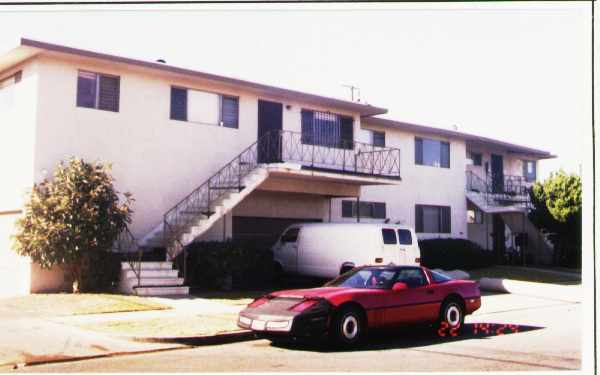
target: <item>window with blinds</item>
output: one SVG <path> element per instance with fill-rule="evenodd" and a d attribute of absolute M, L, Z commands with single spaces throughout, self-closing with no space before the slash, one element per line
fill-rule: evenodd
<path fill-rule="evenodd" d="M 449 206 L 418 205 L 415 205 L 415 230 L 419 233 L 451 233 L 451 211 Z"/>
<path fill-rule="evenodd" d="M 415 164 L 445 168 L 450 168 L 450 143 L 437 140 L 421 138 L 415 137 Z"/>
<path fill-rule="evenodd" d="M 202 91 L 176 87 L 171 87 L 170 115 L 170 119 L 209 125 L 214 125 L 232 128 L 238 128 L 239 124 L 239 98 L 231 96 L 224 95 Z"/>
<path fill-rule="evenodd" d="M 352 117 L 329 113 L 303 109 L 301 112 L 301 121 L 302 143 L 305 144 L 337 148 L 354 149 L 353 139 L 353 121 Z"/>
<path fill-rule="evenodd" d="M 79 71 L 77 85 L 77 107 L 93 108 L 110 111 L 119 112 L 120 90 L 120 77 L 85 71 Z"/>

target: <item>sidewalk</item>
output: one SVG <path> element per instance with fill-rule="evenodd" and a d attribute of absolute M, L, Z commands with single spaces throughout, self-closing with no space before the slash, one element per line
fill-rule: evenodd
<path fill-rule="evenodd" d="M 0 319 L 0 371 L 22 364 L 80 359 L 91 357 L 182 348 L 188 347 L 187 343 L 209 338 L 214 342 L 215 337 L 230 340 L 238 336 L 242 339 L 248 339 L 248 333 L 237 328 L 235 319 L 238 313 L 244 306 L 233 306 L 200 298 L 153 298 L 152 299 L 173 308 L 166 310 L 65 316 L 27 317 L 22 318 L 4 311 Z M 163 334 L 153 335 L 155 331 Z"/>

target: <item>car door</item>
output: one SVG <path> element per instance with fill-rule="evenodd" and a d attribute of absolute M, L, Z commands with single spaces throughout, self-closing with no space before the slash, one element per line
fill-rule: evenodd
<path fill-rule="evenodd" d="M 408 287 L 408 289 L 397 291 L 389 290 L 385 308 L 385 321 L 387 326 L 396 327 L 405 325 L 435 321 L 439 312 L 437 309 L 439 296 L 436 295 L 436 288 L 430 283 L 422 269 L 419 267 L 407 267 L 399 270 L 396 281 L 405 283 Z"/>
<path fill-rule="evenodd" d="M 281 263 L 283 270 L 288 273 L 296 273 L 298 270 L 298 240 L 301 227 L 291 227 L 284 232 L 280 239 L 278 254 L 278 257 Z"/>
<path fill-rule="evenodd" d="M 405 264 L 405 251 L 400 249 L 398 245 L 398 239 L 394 228 L 381 228 L 381 237 L 383 245 L 383 258 L 384 264 L 393 263 L 397 265 Z"/>

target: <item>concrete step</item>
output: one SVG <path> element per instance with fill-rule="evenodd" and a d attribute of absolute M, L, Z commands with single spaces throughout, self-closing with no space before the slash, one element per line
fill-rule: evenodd
<path fill-rule="evenodd" d="M 143 270 L 169 270 L 173 269 L 173 265 L 172 262 L 165 261 L 163 262 L 158 262 L 142 261 L 141 264 L 140 268 Z M 124 270 L 131 270 L 131 265 L 127 262 L 122 262 L 121 265 L 121 269 Z M 137 267 L 136 263 L 134 263 L 134 267 Z"/>
<path fill-rule="evenodd" d="M 174 269 L 141 269 L 141 278 L 178 278 L 178 270 Z M 130 269 L 122 270 L 121 277 L 128 278 L 135 278 L 137 277 L 134 271 Z"/>
<path fill-rule="evenodd" d="M 141 296 L 153 296 L 176 295 L 189 295 L 189 286 L 145 286 L 143 287 L 138 287 L 134 288 L 134 293 Z"/>
<path fill-rule="evenodd" d="M 172 277 L 165 278 L 140 278 L 140 286 L 182 286 L 184 282 L 184 278 Z M 134 276 L 133 278 L 126 279 L 132 286 L 137 286 L 137 280 Z"/>

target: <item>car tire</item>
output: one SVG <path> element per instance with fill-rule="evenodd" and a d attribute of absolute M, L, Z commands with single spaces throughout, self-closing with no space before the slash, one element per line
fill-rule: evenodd
<path fill-rule="evenodd" d="M 365 328 L 363 315 L 357 307 L 351 306 L 347 306 L 338 311 L 332 320 L 330 330 L 330 339 L 336 344 L 346 348 L 354 346 L 361 341 Z"/>
<path fill-rule="evenodd" d="M 454 336 L 461 333 L 464 326 L 465 313 L 464 310 L 464 304 L 457 298 L 452 298 L 444 302 L 440 311 L 440 314 L 438 322 L 436 326 L 441 335 L 449 335 Z"/>

